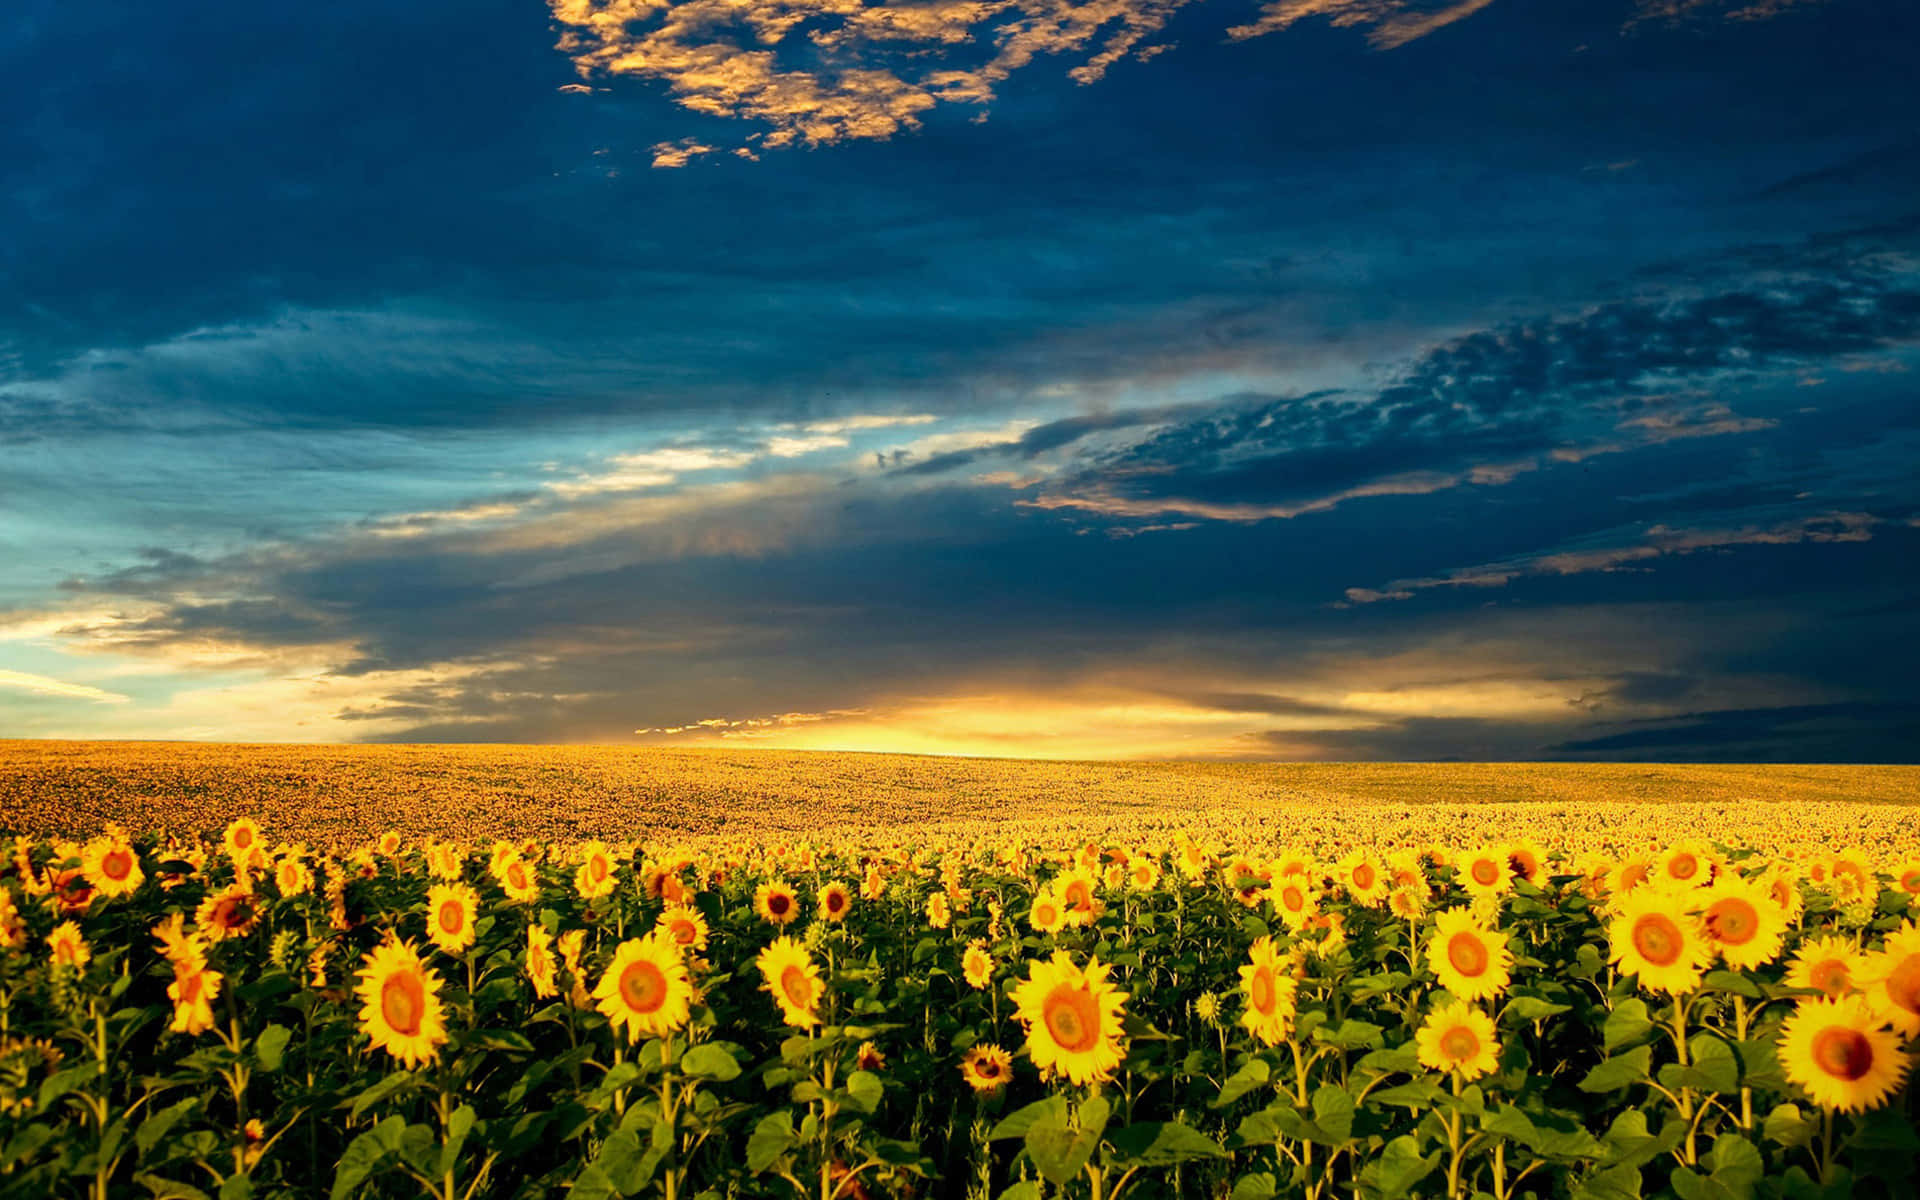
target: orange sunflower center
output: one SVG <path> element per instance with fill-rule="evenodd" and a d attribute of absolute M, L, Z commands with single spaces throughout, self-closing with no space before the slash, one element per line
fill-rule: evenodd
<path fill-rule="evenodd" d="M 589 873 L 592 880 L 597 883 L 606 879 L 610 872 L 610 864 L 605 858 L 597 855 L 589 859 Z"/>
<path fill-rule="evenodd" d="M 1679 960 L 1684 943 L 1684 936 L 1675 922 L 1665 915 L 1656 913 L 1643 916 L 1635 922 L 1632 931 L 1632 943 L 1641 957 L 1655 966 L 1670 966 Z"/>
<path fill-rule="evenodd" d="M 217 903 L 213 912 L 214 923 L 225 929 L 237 929 L 247 924 L 252 916 L 252 905 L 246 897 L 229 897 L 221 900 Z"/>
<path fill-rule="evenodd" d="M 1000 1074 L 1000 1066 L 996 1061 L 990 1058 L 983 1058 L 976 1061 L 975 1066 L 976 1074 L 984 1080 L 993 1080 L 998 1078 Z"/>
<path fill-rule="evenodd" d="M 242 827 L 235 831 L 233 839 L 235 846 L 241 849 L 249 848 L 253 842 L 252 830 Z"/>
<path fill-rule="evenodd" d="M 1447 957 L 1452 967 L 1463 976 L 1476 977 L 1484 973 L 1488 968 L 1490 957 L 1487 945 L 1473 932 L 1464 931 L 1455 934 L 1448 940 Z"/>
<path fill-rule="evenodd" d="M 810 983 L 803 969 L 797 965 L 789 965 L 783 971 L 780 978 L 780 986 L 793 1007 L 804 1009 L 810 1006 L 812 999 L 812 991 Z"/>
<path fill-rule="evenodd" d="M 1537 861 L 1529 854 L 1521 853 L 1509 854 L 1508 862 L 1509 868 L 1513 875 L 1531 878 L 1537 867 Z"/>
<path fill-rule="evenodd" d="M 133 864 L 133 855 L 126 849 L 116 847 L 108 852 L 102 859 L 101 873 L 109 879 L 117 881 L 126 879 L 130 876 Z"/>
<path fill-rule="evenodd" d="M 527 885 L 527 877 L 526 870 L 523 864 L 516 862 L 508 867 L 507 874 L 509 885 L 516 889 L 524 889 Z"/>
<path fill-rule="evenodd" d="M 1095 998 L 1086 987 L 1062 983 L 1047 996 L 1043 1006 L 1045 1024 L 1053 1040 L 1068 1053 L 1082 1053 L 1092 1050 L 1099 1041 L 1099 1011 Z"/>
<path fill-rule="evenodd" d="M 674 941 L 681 945 L 692 945 L 697 937 L 697 929 L 691 920 L 682 917 L 674 919 L 670 924 L 669 928 Z"/>
<path fill-rule="evenodd" d="M 1473 1030 L 1463 1025 L 1457 1025 L 1448 1029 L 1441 1038 L 1439 1043 L 1442 1054 L 1450 1061 L 1465 1061 L 1476 1057 L 1480 1050 L 1480 1040 Z"/>
<path fill-rule="evenodd" d="M 1824 992 L 1830 996 L 1838 995 L 1847 990 L 1850 984 L 1850 973 L 1847 965 L 1842 959 L 1834 958 L 1820 961 L 1812 965 L 1809 970 L 1809 981 L 1811 986 Z"/>
<path fill-rule="evenodd" d="M 775 916 L 784 916 L 791 906 L 791 898 L 780 892 L 774 892 L 769 894 L 767 901 L 768 910 Z"/>
<path fill-rule="evenodd" d="M 458 935 L 465 928 L 465 915 L 463 907 L 458 900 L 450 899 L 442 902 L 437 914 L 437 919 L 440 929 L 451 935 Z"/>
<path fill-rule="evenodd" d="M 1092 895 L 1090 886 L 1085 880 L 1073 880 L 1067 887 L 1064 894 L 1066 902 L 1069 907 L 1090 908 L 1092 904 Z"/>
<path fill-rule="evenodd" d="M 180 993 L 177 1001 L 182 1004 L 191 1004 L 199 999 L 202 986 L 202 979 L 200 973 L 196 972 L 186 976 L 180 980 Z"/>
<path fill-rule="evenodd" d="M 1250 982 L 1250 998 L 1254 1009 L 1263 1015 L 1269 1015 L 1275 1010 L 1276 992 L 1271 969 L 1263 965 L 1257 969 Z"/>
<path fill-rule="evenodd" d="M 1668 866 L 1668 874 L 1673 878 L 1681 880 L 1691 879 L 1698 872 L 1699 864 L 1696 856 L 1690 853 L 1682 853 L 1673 857 Z"/>
<path fill-rule="evenodd" d="M 1035 905 L 1033 912 L 1033 919 L 1036 924 L 1051 924 L 1057 917 L 1056 907 L 1049 903 L 1043 902 Z"/>
<path fill-rule="evenodd" d="M 1371 865 L 1363 863 L 1353 869 L 1352 880 L 1355 887 L 1362 890 L 1366 890 L 1372 888 L 1377 878 L 1377 874 Z"/>
<path fill-rule="evenodd" d="M 628 965 L 620 976 L 618 987 L 624 1001 L 634 1012 L 651 1013 L 658 1010 L 665 1002 L 668 991 L 667 980 L 657 965 L 647 961 L 638 961 Z"/>
<path fill-rule="evenodd" d="M 1858 1080 L 1867 1074 L 1873 1065 L 1873 1047 L 1864 1034 L 1857 1030 L 1844 1026 L 1834 1026 L 1821 1030 L 1814 1038 L 1811 1045 L 1811 1058 L 1820 1069 L 1834 1078 L 1850 1082 Z"/>
<path fill-rule="evenodd" d="M 380 995 L 380 1006 L 383 1019 L 396 1032 L 404 1036 L 415 1036 L 420 1032 L 426 1005 L 425 988 L 418 972 L 410 969 L 403 969 L 388 976 L 382 983 Z"/>
<path fill-rule="evenodd" d="M 844 893 L 836 890 L 827 893 L 826 906 L 829 913 L 837 914 L 847 907 L 847 899 Z"/>
<path fill-rule="evenodd" d="M 1910 1012 L 1920 1013 L 1920 952 L 1909 955 L 1895 966 L 1887 978 L 1885 986 L 1889 997 L 1893 1003 Z"/>
<path fill-rule="evenodd" d="M 1718 901 L 1709 907 L 1705 916 L 1705 923 L 1711 935 L 1720 942 L 1731 945 L 1742 945 L 1752 940 L 1758 933 L 1760 922 L 1759 915 L 1750 902 L 1739 898 L 1729 898 Z"/>
<path fill-rule="evenodd" d="M 1471 869 L 1471 876 L 1478 883 L 1484 886 L 1491 886 L 1497 882 L 1500 876 L 1500 866 L 1488 858 L 1479 858 L 1473 863 Z"/>
<path fill-rule="evenodd" d="M 1641 883 L 1645 882 L 1649 874 L 1649 867 L 1643 863 L 1637 863 L 1629 866 L 1623 871 L 1621 879 L 1622 890 L 1627 890 Z"/>
<path fill-rule="evenodd" d="M 1303 891 L 1296 886 L 1289 886 L 1282 890 L 1281 898 L 1283 907 L 1290 911 L 1297 911 L 1303 908 L 1305 904 L 1305 896 Z"/>
<path fill-rule="evenodd" d="M 1898 885 L 1902 890 L 1912 894 L 1920 894 L 1920 868 L 1914 868 L 1905 872 L 1899 877 Z"/>

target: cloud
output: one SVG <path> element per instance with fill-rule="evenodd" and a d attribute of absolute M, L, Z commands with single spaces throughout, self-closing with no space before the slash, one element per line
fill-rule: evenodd
<path fill-rule="evenodd" d="M 1661 558 L 1746 546 L 1865 542 L 1872 539 L 1872 530 L 1882 519 L 1864 512 L 1837 512 L 1797 518 L 1765 527 L 1675 529 L 1659 523 L 1647 528 L 1639 540 L 1631 544 L 1558 550 L 1523 556 L 1499 562 L 1456 569 L 1437 576 L 1395 580 L 1379 588 L 1347 588 L 1346 600 L 1357 605 L 1412 598 L 1417 592 L 1439 588 L 1496 588 L 1530 576 L 1563 576 L 1635 569 L 1630 565 Z"/>
<path fill-rule="evenodd" d="M 44 696 L 90 700 L 112 704 L 126 704 L 131 699 L 127 696 L 87 685 L 72 683 L 41 675 L 7 669 L 0 669 L 0 688 L 10 688 Z"/>
<path fill-rule="evenodd" d="M 1300 21 L 1322 17 L 1335 27 L 1368 27 L 1370 42 L 1378 49 L 1394 49 L 1467 17 L 1488 6 L 1494 0 L 1461 0 L 1448 4 L 1425 4 L 1412 0 L 1275 0 L 1264 5 L 1254 22 L 1229 28 L 1227 36 L 1236 41 L 1280 32 Z"/>

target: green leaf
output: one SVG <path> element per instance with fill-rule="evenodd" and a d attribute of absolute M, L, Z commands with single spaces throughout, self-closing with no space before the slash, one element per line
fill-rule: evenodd
<path fill-rule="evenodd" d="M 1098 1130 L 1078 1129 L 1037 1123 L 1026 1134 L 1024 1145 L 1027 1153 L 1043 1176 L 1061 1188 L 1081 1173 L 1099 1143 L 1100 1134 Z"/>
<path fill-rule="evenodd" d="M 735 1056 L 723 1047 L 707 1041 L 694 1046 L 683 1055 L 680 1061 L 680 1069 L 688 1075 L 717 1082 L 729 1081 L 741 1075 L 741 1068 Z"/>
<path fill-rule="evenodd" d="M 359 1135 L 347 1147 L 338 1160 L 330 1192 L 331 1200 L 344 1200 L 391 1154 L 396 1153 L 405 1125 L 404 1117 L 394 1115 L 384 1119 L 373 1128 Z"/>
<path fill-rule="evenodd" d="M 1733 993 L 1754 1000 L 1763 999 L 1763 993 L 1755 982 L 1742 974 L 1726 970 L 1716 970 L 1707 973 L 1703 979 L 1703 986 L 1708 989 Z"/>
<path fill-rule="evenodd" d="M 515 1031 L 491 1029 L 487 1030 L 471 1030 L 462 1035 L 461 1044 L 466 1047 L 486 1050 L 525 1053 L 533 1053 L 536 1046 L 524 1035 Z"/>
<path fill-rule="evenodd" d="M 29 1158 L 54 1137 L 54 1130 L 46 1125 L 29 1124 L 15 1133 L 0 1151 L 0 1171 L 11 1171 L 16 1163 Z"/>
<path fill-rule="evenodd" d="M 196 1097 L 191 1097 L 152 1114 L 142 1121 L 134 1136 L 135 1146 L 140 1157 L 146 1158 L 163 1137 L 201 1101 Z"/>
<path fill-rule="evenodd" d="M 1030 1180 L 1022 1180 L 1011 1185 L 1000 1193 L 996 1200 L 1041 1200 L 1042 1192 L 1038 1181 Z"/>
<path fill-rule="evenodd" d="M 1322 1136 L 1312 1138 L 1326 1144 L 1338 1145 L 1350 1140 L 1355 1109 L 1353 1098 L 1344 1088 L 1334 1084 L 1326 1084 L 1313 1091 L 1311 1102 L 1314 1118 L 1313 1122 Z"/>
<path fill-rule="evenodd" d="M 873 1114 L 883 1097 L 884 1086 L 880 1076 L 868 1071 L 856 1071 L 847 1079 L 847 1089 L 852 1107 L 866 1114 Z"/>
<path fill-rule="evenodd" d="M 1734 1132 L 1725 1132 L 1717 1138 L 1707 1158 L 1712 1169 L 1711 1180 L 1723 1188 L 1737 1200 L 1751 1200 L 1755 1186 L 1765 1174 L 1765 1165 L 1759 1150 L 1743 1136 Z"/>
<path fill-rule="evenodd" d="M 989 1141 L 1024 1137 L 1031 1128 L 1041 1124 L 1065 1126 L 1069 1111 L 1069 1105 L 1065 1098 L 1058 1096 L 1050 1096 L 1030 1104 L 1001 1119 L 989 1133 Z"/>
<path fill-rule="evenodd" d="M 437 1174 L 443 1177 L 454 1168 L 461 1148 L 475 1124 L 476 1112 L 471 1106 L 463 1104 L 448 1118 L 441 1151 L 439 1157 Z"/>
<path fill-rule="evenodd" d="M 211 1200 L 205 1192 L 189 1184 L 163 1178 L 149 1174 L 140 1174 L 135 1176 L 135 1181 L 148 1190 L 155 1200 Z"/>
<path fill-rule="evenodd" d="M 42 1082 L 36 1096 L 35 1111 L 46 1112 L 55 1101 L 71 1092 L 80 1090 L 88 1082 L 101 1073 L 102 1065 L 95 1060 L 54 1073 Z"/>
<path fill-rule="evenodd" d="M 1431 1080 L 1417 1079 L 1407 1083 L 1367 1093 L 1366 1101 L 1370 1104 L 1394 1105 L 1424 1110 L 1442 1095 L 1442 1090 Z"/>
<path fill-rule="evenodd" d="M 1115 1132 L 1110 1139 L 1120 1166 L 1161 1166 L 1203 1158 L 1225 1158 L 1228 1152 L 1211 1138 L 1180 1122 L 1133 1123 Z"/>
<path fill-rule="evenodd" d="M 284 1053 L 292 1034 L 288 1028 L 276 1023 L 269 1025 L 254 1042 L 254 1054 L 260 1068 L 267 1073 L 276 1072 L 280 1069 Z"/>
<path fill-rule="evenodd" d="M 1763 1136 L 1785 1147 L 1796 1148 L 1810 1144 L 1817 1131 L 1816 1126 L 1805 1118 L 1795 1103 L 1782 1103 L 1769 1112 L 1763 1123 Z"/>
<path fill-rule="evenodd" d="M 1276 1195 L 1277 1187 L 1275 1176 L 1270 1172 L 1261 1172 L 1240 1177 L 1236 1180 L 1228 1200 L 1269 1200 Z"/>
<path fill-rule="evenodd" d="M 1641 1046 L 1622 1054 L 1607 1058 L 1577 1084 L 1581 1091 L 1596 1093 L 1621 1089 L 1647 1081 L 1652 1054 L 1651 1047 Z"/>
<path fill-rule="evenodd" d="M 1609 1168 L 1623 1166 L 1639 1167 L 1677 1147 L 1684 1138 L 1688 1122 L 1675 1118 L 1664 1125 L 1658 1134 L 1650 1133 L 1645 1116 L 1639 1109 L 1630 1109 L 1616 1116 L 1602 1140 L 1606 1148 L 1603 1165 Z"/>
<path fill-rule="evenodd" d="M 782 1110 L 768 1115 L 759 1121 L 748 1141 L 746 1151 L 746 1162 L 750 1172 L 757 1174 L 765 1171 L 794 1145 L 796 1138 L 790 1112 Z"/>
<path fill-rule="evenodd" d="M 1444 1151 L 1436 1150 L 1424 1156 L 1419 1153 L 1420 1142 L 1412 1135 L 1402 1135 L 1389 1141 L 1374 1161 L 1362 1173 L 1363 1178 L 1369 1178 L 1385 1200 L 1397 1200 L 1407 1194 L 1438 1167 L 1444 1155 Z"/>
<path fill-rule="evenodd" d="M 248 1200 L 252 1193 L 251 1181 L 247 1175 L 235 1174 L 228 1177 L 221 1185 L 217 1194 L 218 1200 Z"/>
<path fill-rule="evenodd" d="M 567 1194 L 570 1200 L 618 1200 L 622 1195 L 598 1160 L 588 1163 L 574 1180 Z"/>
<path fill-rule="evenodd" d="M 1733 1048 L 1726 1042 L 1710 1034 L 1701 1033 L 1689 1041 L 1689 1065 L 1667 1064 L 1658 1073 L 1658 1081 L 1670 1090 L 1686 1088 L 1723 1094 L 1738 1093 L 1740 1086 L 1740 1065 Z"/>
<path fill-rule="evenodd" d="M 1576 1119 L 1556 1114 L 1529 1114 L 1510 1106 L 1503 1106 L 1482 1119 L 1482 1129 L 1517 1142 L 1543 1157 L 1565 1160 L 1602 1157 L 1606 1149 Z"/>
<path fill-rule="evenodd" d="M 1505 1012 L 1523 1020 L 1541 1020 L 1547 1017 L 1570 1011 L 1570 1006 L 1550 1002 L 1536 996 L 1515 996 L 1506 1007 Z"/>
<path fill-rule="evenodd" d="M 411 1071 L 402 1070 L 394 1072 L 357 1094 L 350 1103 L 349 1119 L 356 1119 L 371 1106 L 395 1094 L 415 1081 L 415 1077 Z"/>
<path fill-rule="evenodd" d="M 1314 1040 L 1348 1050 L 1379 1046 L 1382 1039 L 1382 1027 L 1364 1021 L 1349 1019 L 1330 1029 L 1323 1027 L 1315 1029 L 1312 1034 Z"/>
<path fill-rule="evenodd" d="M 1355 1073 L 1373 1073 L 1378 1074 L 1401 1073 L 1419 1076 L 1424 1070 L 1418 1060 L 1416 1046 L 1410 1042 L 1397 1047 L 1372 1050 L 1357 1061 L 1352 1068 Z"/>
<path fill-rule="evenodd" d="M 1609 1014 L 1603 1025 L 1603 1044 L 1608 1053 L 1649 1036 L 1654 1028 L 1645 1003 L 1637 998 L 1629 998 L 1617 1004 Z"/>
<path fill-rule="evenodd" d="M 1572 1190 L 1573 1200 L 1641 1200 L 1642 1170 L 1638 1164 L 1622 1164 L 1601 1169 L 1574 1183 Z"/>
<path fill-rule="evenodd" d="M 1265 1060 L 1257 1057 L 1249 1060 L 1225 1080 L 1218 1098 L 1212 1102 L 1212 1107 L 1221 1108 L 1231 1104 L 1249 1092 L 1268 1083 L 1271 1077 L 1271 1067 Z"/>

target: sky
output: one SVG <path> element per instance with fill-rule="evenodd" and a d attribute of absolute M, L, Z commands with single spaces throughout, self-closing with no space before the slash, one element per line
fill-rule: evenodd
<path fill-rule="evenodd" d="M 0 736 L 280 741 L 625 743 L 1114 759 L 1914 761 L 1920 740 L 1920 90 L 1920 8 L 1874 0 L 921 0 L 485 0 L 237 6 L 206 23 L 175 7 L 20 0 L 0 28 L 0 732 Z"/>

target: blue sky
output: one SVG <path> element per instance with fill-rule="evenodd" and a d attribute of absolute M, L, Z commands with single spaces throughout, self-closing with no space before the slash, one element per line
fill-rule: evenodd
<path fill-rule="evenodd" d="M 1863 0 L 1416 3 L 1405 0 L 945 0 L 902 6 L 820 0 L 257 6 L 200 24 L 169 10 L 29 3 L 0 46 L 0 434 L 0 736 L 266 740 L 514 740 L 875 749 L 1065 757 L 1912 759 L 1920 555 L 1920 140 L 1913 134 L 1920 14 Z"/>

